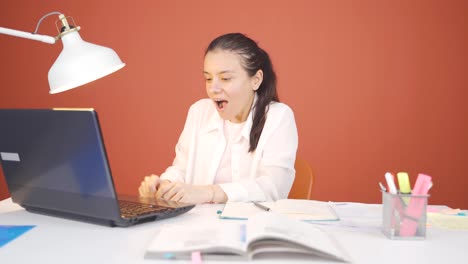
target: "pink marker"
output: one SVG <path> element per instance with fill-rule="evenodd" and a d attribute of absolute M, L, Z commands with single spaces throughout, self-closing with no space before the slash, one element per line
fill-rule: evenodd
<path fill-rule="evenodd" d="M 401 225 L 400 232 L 400 236 L 413 236 L 416 234 L 419 221 L 420 218 L 424 212 L 425 200 L 428 197 L 412 197 L 405 211 L 405 217 Z M 412 196 L 423 196 L 427 195 L 428 191 L 432 186 L 432 180 L 430 176 L 419 173 L 415 185 L 412 191 Z"/>

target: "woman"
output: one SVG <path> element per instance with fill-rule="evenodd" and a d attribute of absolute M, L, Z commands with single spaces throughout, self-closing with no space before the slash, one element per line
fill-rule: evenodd
<path fill-rule="evenodd" d="M 202 99 L 191 106 L 183 131 L 176 146 L 176 156 L 172 165 L 160 176 L 153 175 L 145 177 L 139 188 L 140 196 L 156 196 L 156 198 L 189 203 L 224 203 L 228 201 L 270 201 L 287 198 L 295 176 L 294 165 L 298 142 L 297 131 L 293 111 L 286 105 L 279 102 L 276 87 L 276 77 L 269 55 L 251 39 L 241 33 L 230 33 L 214 39 L 206 49 L 204 63 L 204 74 L 206 82 L 206 89 L 209 99 Z"/>

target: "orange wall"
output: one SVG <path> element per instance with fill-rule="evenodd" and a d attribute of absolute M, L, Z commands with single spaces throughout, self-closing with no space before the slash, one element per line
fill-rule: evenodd
<path fill-rule="evenodd" d="M 0 9 L 0 26 L 33 32 L 39 17 L 51 11 L 59 11 L 74 17 L 85 40 L 113 48 L 127 64 L 123 70 L 80 88 L 57 95 L 48 95 L 47 72 L 62 48 L 60 43 L 53 46 L 38 42 L 0 35 L 0 107 L 29 108 L 54 107 L 94 107 L 99 114 L 118 193 L 134 194 L 143 175 L 162 172 L 174 158 L 174 147 L 182 128 L 189 105 L 205 95 L 202 73 L 203 52 L 209 41 L 220 34 L 235 31 L 244 32 L 257 40 L 271 55 L 279 77 L 280 98 L 294 109 L 298 126 L 300 142 L 298 155 L 310 161 L 316 174 L 313 196 L 320 200 L 380 202 L 378 184 L 386 171 L 408 171 L 413 180 L 419 171 L 433 176 L 435 182 L 429 203 L 468 208 L 466 189 L 468 185 L 468 148 L 467 63 L 468 53 L 466 13 L 468 1 L 332 1 L 328 0 L 318 1 L 233 1 L 222 4 L 214 0 L 194 1 L 147 0 L 143 1 L 96 1 L 92 0 L 48 1 L 15 0 L 2 2 Z M 54 17 L 48 17 L 38 32 L 56 36 Z M 0 177 L 0 196 L 7 197 L 4 179 Z"/>

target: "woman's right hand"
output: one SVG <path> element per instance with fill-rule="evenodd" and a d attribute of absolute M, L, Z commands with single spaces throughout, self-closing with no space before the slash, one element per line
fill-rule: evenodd
<path fill-rule="evenodd" d="M 150 198 L 151 197 L 155 197 L 155 195 L 160 183 L 160 179 L 158 175 L 150 174 L 152 175 L 146 176 L 145 176 L 138 189 L 140 197 L 146 197 Z"/>

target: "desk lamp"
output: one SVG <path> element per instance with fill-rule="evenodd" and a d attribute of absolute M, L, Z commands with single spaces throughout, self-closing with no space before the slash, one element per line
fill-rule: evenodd
<path fill-rule="evenodd" d="M 115 51 L 109 48 L 93 44 L 82 40 L 78 32 L 81 28 L 78 26 L 74 26 L 75 23 L 72 17 L 67 17 L 63 14 L 58 12 L 52 12 L 43 16 L 37 24 L 35 32 L 31 33 L 0 27 L 0 33 L 39 41 L 51 44 L 55 44 L 55 42 L 61 38 L 64 48 L 50 69 L 48 75 L 50 90 L 50 94 L 54 94 L 80 86 L 98 79 L 114 72 L 125 66 Z M 38 29 L 43 19 L 54 14 L 59 15 L 59 20 L 56 21 L 56 26 L 59 32 L 58 36 L 54 37 L 37 34 Z M 60 21 L 61 23 L 60 30 L 57 24 Z M 69 18 L 72 22 L 71 26 L 68 22 Z"/>

